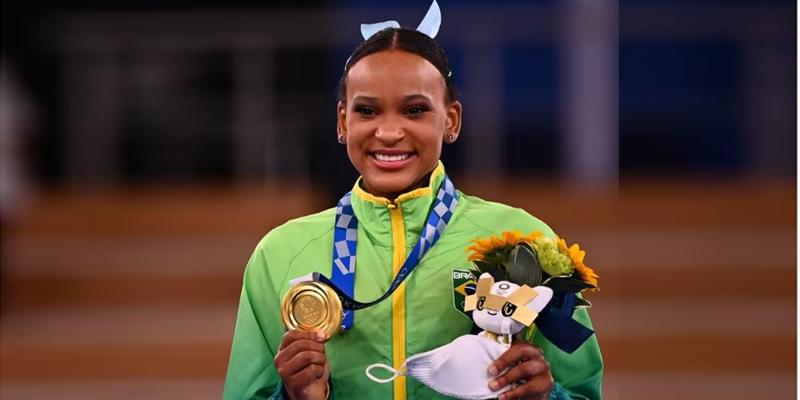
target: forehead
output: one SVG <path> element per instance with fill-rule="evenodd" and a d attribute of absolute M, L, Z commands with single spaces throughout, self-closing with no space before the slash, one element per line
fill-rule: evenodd
<path fill-rule="evenodd" d="M 371 54 L 363 58 L 354 64 L 349 71 L 347 78 L 347 93 L 349 98 L 359 94 L 374 96 L 389 96 L 396 95 L 403 96 L 411 94 L 424 94 L 436 99 L 445 94 L 445 84 L 441 73 L 427 60 L 419 55 L 397 50 L 389 50 Z"/>

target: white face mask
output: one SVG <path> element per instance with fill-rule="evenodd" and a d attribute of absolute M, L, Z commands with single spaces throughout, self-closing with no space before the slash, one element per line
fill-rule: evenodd
<path fill-rule="evenodd" d="M 367 376 L 372 380 L 379 383 L 389 383 L 401 375 L 411 376 L 440 393 L 454 398 L 474 400 L 496 398 L 503 392 L 509 390 L 510 385 L 493 392 L 488 385 L 493 378 L 488 372 L 489 365 L 507 350 L 507 347 L 495 341 L 474 335 L 464 335 L 457 338 L 448 344 L 424 353 L 417 354 L 407 359 L 403 367 L 398 371 L 385 364 L 374 364 L 368 367 L 366 371 Z M 391 377 L 383 379 L 374 376 L 369 371 L 375 368 L 385 369 L 393 373 Z"/>

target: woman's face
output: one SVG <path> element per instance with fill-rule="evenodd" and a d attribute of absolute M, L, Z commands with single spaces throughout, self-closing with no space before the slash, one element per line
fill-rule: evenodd
<path fill-rule="evenodd" d="M 422 57 L 411 53 L 395 50 L 386 50 L 368 55 L 354 64 L 349 71 L 346 82 L 346 99 L 338 105 L 338 132 L 346 138 L 348 156 L 355 167 L 363 177 L 364 188 L 372 194 L 392 199 L 404 192 L 427 183 L 422 180 L 435 168 L 439 159 L 444 138 L 449 134 L 456 138 L 460 130 L 461 106 L 459 102 L 447 102 L 444 78 L 432 64 Z"/>

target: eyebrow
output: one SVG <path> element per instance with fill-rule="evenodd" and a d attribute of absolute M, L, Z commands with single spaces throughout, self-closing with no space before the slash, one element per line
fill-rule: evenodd
<path fill-rule="evenodd" d="M 353 98 L 353 102 L 358 102 L 375 103 L 379 100 L 378 99 L 377 97 L 368 96 L 358 95 Z"/>
<path fill-rule="evenodd" d="M 413 94 L 404 97 L 404 101 L 407 102 L 415 100 L 420 100 L 431 101 L 429 97 L 422 94 Z"/>
<path fill-rule="evenodd" d="M 379 101 L 378 97 L 360 95 L 356 95 L 353 100 L 355 102 L 360 102 L 375 103 Z M 431 101 L 429 97 L 425 95 L 421 94 L 412 94 L 403 97 L 403 101 L 408 102 L 416 100 L 420 100 Z"/>

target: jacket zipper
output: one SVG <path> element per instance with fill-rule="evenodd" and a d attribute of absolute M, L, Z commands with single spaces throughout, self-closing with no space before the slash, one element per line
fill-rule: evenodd
<path fill-rule="evenodd" d="M 392 295 L 392 352 L 393 366 L 396 370 L 400 370 L 405 362 L 406 357 L 405 346 L 405 283 L 404 281 Z M 390 212 L 390 217 L 392 230 L 393 256 L 393 277 L 397 275 L 402 266 L 405 261 L 406 255 L 405 229 L 402 212 L 396 203 L 388 203 L 387 206 Z M 393 381 L 393 398 L 396 400 L 406 400 L 406 378 L 403 374 Z"/>

